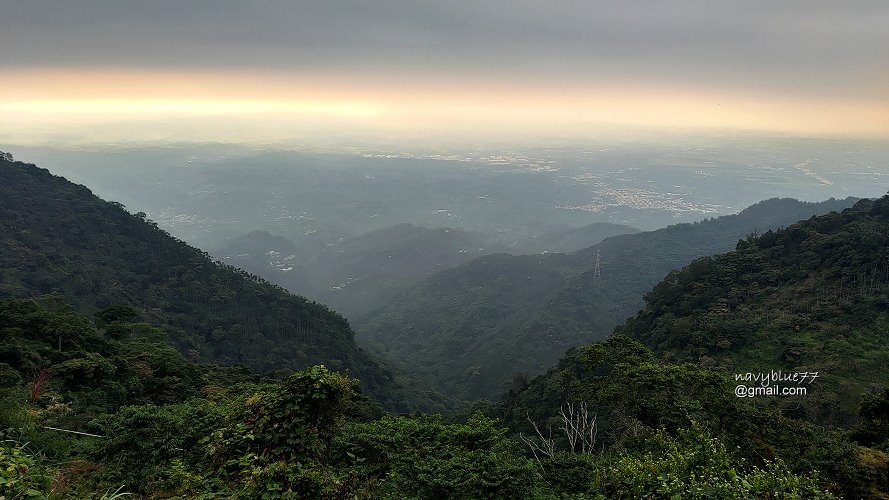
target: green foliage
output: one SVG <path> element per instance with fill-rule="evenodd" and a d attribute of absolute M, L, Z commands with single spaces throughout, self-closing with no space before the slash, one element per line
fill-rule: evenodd
<path fill-rule="evenodd" d="M 597 416 L 599 442 L 606 457 L 616 454 L 633 458 L 623 465 L 634 467 L 649 460 L 639 452 L 646 449 L 657 456 L 669 448 L 651 448 L 653 434 L 679 439 L 689 429 L 701 429 L 731 449 L 732 461 L 742 468 L 741 462 L 768 471 L 771 462 L 781 462 L 792 476 L 808 477 L 813 470 L 820 471 L 819 488 L 854 498 L 865 496 L 879 484 L 886 463 L 877 455 L 863 452 L 842 433 L 807 422 L 791 419 L 774 411 L 759 408 L 748 399 L 734 397 L 734 381 L 721 371 L 690 364 L 674 364 L 654 361 L 653 353 L 640 343 L 625 336 L 617 335 L 602 342 L 573 351 L 556 369 L 534 380 L 527 389 L 505 401 L 503 413 L 509 426 L 520 433 L 535 435 L 527 419 L 541 424 L 545 435 L 547 428 L 558 428 L 562 423 L 557 411 L 567 401 L 587 401 Z M 555 456 L 544 469 L 547 477 L 562 489 L 588 476 L 581 467 L 593 458 Z M 763 481 L 779 480 L 759 471 Z M 557 449 L 566 449 L 557 439 Z"/>
<path fill-rule="evenodd" d="M 138 313 L 132 307 L 120 305 L 114 305 L 95 313 L 96 325 L 100 327 L 105 327 L 113 325 L 117 323 L 134 323 L 141 322 Z"/>
<path fill-rule="evenodd" d="M 663 431 L 655 433 L 638 444 L 638 449 L 633 453 L 599 461 L 589 491 L 600 498 L 657 498 L 712 499 L 792 498 L 835 498 L 820 486 L 816 471 L 807 476 L 797 476 L 780 462 L 768 462 L 765 467 L 748 467 L 743 460 L 732 456 L 721 442 L 699 428 L 693 427 L 679 431 L 675 437 Z"/>
<path fill-rule="evenodd" d="M 77 313 L 57 294 L 32 300 L 14 299 L 0 300 L 0 362 L 3 369 L 3 383 L 0 387 L 0 438 L 25 442 L 42 457 L 62 465 L 53 473 L 79 497 L 91 497 L 96 490 L 109 489 L 109 497 L 124 483 L 143 490 L 167 486 L 167 461 L 187 455 L 191 464 L 198 462 L 200 457 L 188 454 L 200 449 L 197 444 L 220 419 L 218 406 L 202 399 L 179 404 L 208 390 L 218 398 L 226 394 L 225 386 L 252 379 L 242 371 L 193 365 L 169 345 L 163 332 L 145 323 L 125 323 L 138 318 L 118 308 L 113 316 L 104 313 L 100 322 L 105 327 L 99 330 Z M 82 437 L 42 428 L 47 425 L 65 429 L 85 431 L 106 436 L 102 438 Z M 59 351 L 59 337 L 64 341 Z M 206 385 L 207 378 L 215 385 Z"/>
<path fill-rule="evenodd" d="M 315 366 L 289 377 L 279 385 L 266 392 L 257 393 L 246 399 L 242 412 L 235 417 L 235 426 L 224 429 L 218 436 L 220 451 L 236 449 L 250 456 L 261 456 L 263 460 L 297 460 L 301 457 L 317 458 L 322 455 L 336 428 L 337 424 L 353 394 L 353 381 L 340 374 L 331 372 L 322 366 Z"/>
<path fill-rule="evenodd" d="M 318 365 L 292 375 L 277 385 L 258 386 L 242 395 L 220 395 L 215 399 L 193 399 L 181 404 L 131 406 L 92 421 L 90 428 L 106 437 L 81 443 L 78 448 L 83 471 L 66 470 L 67 491 L 79 497 L 125 484 L 127 489 L 150 497 L 179 495 L 204 498 L 466 498 L 527 498 L 544 488 L 534 463 L 526 458 L 495 421 L 476 414 L 464 423 L 444 423 L 440 417 L 385 417 L 370 421 L 365 411 L 354 412 L 361 420 L 348 416 L 356 407 L 355 381 Z"/>
<path fill-rule="evenodd" d="M 335 434 L 353 393 L 354 381 L 340 374 L 331 372 L 322 366 L 315 366 L 286 378 L 280 385 L 247 397 L 242 408 L 231 416 L 227 425 L 214 433 L 209 445 L 209 459 L 217 468 L 217 473 L 229 483 L 237 494 L 245 498 L 295 498 L 297 493 L 310 497 L 336 497 L 348 490 L 348 482 L 322 461 Z"/>
<path fill-rule="evenodd" d="M 566 452 L 556 452 L 552 457 L 543 460 L 541 469 L 544 480 L 551 489 L 558 492 L 579 496 L 589 492 L 597 475 L 597 470 L 604 466 L 602 457 L 590 454 Z"/>
<path fill-rule="evenodd" d="M 31 453 L 22 445 L 14 441 L 2 440 L 0 444 L 0 498 L 12 500 L 37 500 L 47 498 L 50 489 L 51 477 L 47 471 Z"/>
<path fill-rule="evenodd" d="M 853 438 L 861 444 L 879 449 L 885 452 L 889 452 L 889 386 L 878 392 L 864 394 L 859 409 L 860 422 L 853 432 Z"/>
<path fill-rule="evenodd" d="M 360 476 L 380 486 L 373 495 L 386 498 L 530 498 L 540 486 L 540 479 L 535 463 L 517 452 L 516 444 L 506 437 L 507 430 L 499 427 L 496 421 L 477 414 L 464 423 L 446 424 L 439 417 L 423 416 L 413 418 L 387 416 L 376 422 L 348 425 L 336 440 L 337 452 L 347 464 L 357 468 Z"/>
<path fill-rule="evenodd" d="M 118 484 L 128 485 L 131 491 L 141 492 L 175 490 L 190 486 L 187 476 L 189 472 L 199 470 L 201 462 L 206 459 L 202 443 L 209 434 L 220 427 L 229 410 L 226 404 L 200 399 L 194 399 L 184 403 L 159 406 L 151 405 L 129 406 L 114 414 L 104 415 L 91 422 L 90 427 L 105 437 L 84 442 L 81 446 L 87 458 L 95 462 L 103 463 L 103 467 L 88 480 L 97 487 L 108 487 Z"/>
<path fill-rule="evenodd" d="M 506 401 L 504 407 L 506 418 L 513 428 L 528 433 L 534 432 L 526 423 L 526 416 L 538 423 L 555 416 L 565 401 L 587 401 L 599 418 L 599 427 L 610 431 L 599 436 L 600 443 L 621 450 L 628 435 L 636 433 L 638 428 L 678 430 L 689 427 L 694 422 L 734 434 L 741 439 L 753 430 L 746 426 L 753 418 L 753 408 L 735 396 L 728 378 L 716 372 L 690 364 L 675 365 L 655 362 L 653 353 L 641 343 L 624 336 L 613 336 L 601 342 L 579 348 L 564 360 L 559 369 L 535 380 L 527 390 Z"/>
<path fill-rule="evenodd" d="M 852 431 L 851 437 L 858 443 L 869 448 L 858 448 L 857 453 L 858 461 L 864 471 L 857 479 L 861 489 L 870 494 L 874 494 L 869 485 L 876 484 L 889 484 L 889 386 L 879 391 L 864 394 L 859 409 L 860 422 Z"/>
<path fill-rule="evenodd" d="M 749 420 L 751 413 L 734 395 L 726 377 L 718 373 L 690 364 L 677 365 L 655 363 L 651 352 L 642 344 L 622 336 L 614 336 L 601 343 L 582 348 L 578 357 L 588 376 L 566 380 L 575 399 L 595 402 L 612 414 L 629 415 L 650 428 L 675 430 L 688 427 L 693 422 L 712 424 L 718 428 L 729 428 L 735 422 Z M 743 432 L 732 427 L 731 431 Z"/>
<path fill-rule="evenodd" d="M 179 402 L 199 394 L 202 383 L 199 369 L 188 362 L 167 343 L 166 336 L 159 330 L 144 323 L 114 323 L 115 335 L 108 336 L 79 315 L 56 294 L 33 300 L 10 299 L 0 300 L 0 364 L 7 375 L 6 388 L 25 392 L 28 403 L 44 423 L 67 425 L 81 425 L 93 415 L 113 411 L 126 404 Z"/>
<path fill-rule="evenodd" d="M 4 386 L 0 391 L 0 432 L 10 429 L 24 428 L 32 423 L 28 413 L 28 395 L 24 388 L 15 384 Z"/>

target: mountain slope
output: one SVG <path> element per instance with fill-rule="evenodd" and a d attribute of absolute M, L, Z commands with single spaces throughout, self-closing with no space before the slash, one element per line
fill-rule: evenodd
<path fill-rule="evenodd" d="M 434 275 L 370 314 L 354 319 L 360 339 L 385 353 L 389 358 L 401 360 L 416 379 L 458 398 L 495 397 L 503 392 L 511 375 L 517 372 L 539 373 L 556 362 L 567 348 L 607 336 L 612 329 L 641 308 L 643 295 L 669 272 L 699 257 L 733 249 L 738 240 L 753 232 L 788 225 L 812 215 L 848 207 L 855 201 L 851 199 L 812 203 L 783 199 L 766 200 L 737 214 L 690 224 L 681 224 L 655 231 L 616 236 L 577 253 L 524 256 L 496 255 L 483 257 Z M 601 278 L 595 279 L 595 261 L 599 255 Z"/>
<path fill-rule="evenodd" d="M 395 376 L 381 368 L 353 342 L 353 333 L 346 320 L 325 306 L 305 300 L 235 268 L 214 263 L 207 254 L 171 237 L 142 214 L 130 215 L 121 205 L 100 200 L 84 187 L 73 184 L 33 165 L 0 159 L 0 297 L 30 297 L 59 291 L 82 312 L 90 313 L 118 303 L 138 309 L 146 320 L 169 331 L 174 344 L 192 360 L 245 365 L 256 371 L 300 369 L 319 362 L 338 369 L 348 369 L 363 379 L 369 390 L 386 402 Z M 390 401 L 392 408 L 402 403 Z"/>
<path fill-rule="evenodd" d="M 646 308 L 618 330 L 643 341 L 665 360 L 693 362 L 735 373 L 760 372 L 819 372 L 806 397 L 760 398 L 793 414 L 836 425 L 845 425 L 853 421 L 862 393 L 889 384 L 889 239 L 889 196 L 876 200 L 864 200 L 847 210 L 805 220 L 788 228 L 738 242 L 736 251 L 696 261 L 668 276 L 646 296 Z"/>

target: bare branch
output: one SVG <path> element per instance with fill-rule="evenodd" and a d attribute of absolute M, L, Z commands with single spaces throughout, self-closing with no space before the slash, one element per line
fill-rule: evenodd
<path fill-rule="evenodd" d="M 537 438 L 527 438 L 521 433 L 519 437 L 531 450 L 541 469 L 543 469 L 542 462 L 540 456 L 544 456 L 551 459 L 555 453 L 555 444 L 552 435 L 552 430 L 549 428 L 549 436 L 545 438 L 535 422 L 531 419 L 529 415 L 526 415 L 527 420 L 531 423 L 534 429 L 537 434 Z"/>
<path fill-rule="evenodd" d="M 560 414 L 563 420 L 563 429 L 568 440 L 571 452 L 575 453 L 594 454 L 598 430 L 596 422 L 597 418 L 596 414 L 590 416 L 586 402 L 581 402 L 576 406 L 570 402 L 560 408 Z"/>
<path fill-rule="evenodd" d="M 569 452 L 593 455 L 596 451 L 597 435 L 598 431 L 596 414 L 590 414 L 586 402 L 576 404 L 569 402 L 559 408 L 563 423 L 561 428 L 565 433 L 569 446 Z M 539 465 L 543 469 L 542 458 L 553 458 L 556 452 L 555 441 L 552 436 L 552 431 L 550 427 L 548 436 L 544 436 L 537 425 L 527 414 L 526 419 L 531 423 L 538 437 L 527 437 L 521 434 L 520 439 L 528 446 Z"/>

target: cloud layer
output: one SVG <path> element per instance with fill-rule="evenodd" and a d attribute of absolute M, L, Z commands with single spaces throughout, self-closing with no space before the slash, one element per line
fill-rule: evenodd
<path fill-rule="evenodd" d="M 103 86 L 94 75 L 138 72 L 283 76 L 281 81 L 312 80 L 322 86 L 339 85 L 351 88 L 350 100 L 362 84 L 370 88 L 426 88 L 430 93 L 445 88 L 478 88 L 495 95 L 497 89 L 558 89 L 581 96 L 611 88 L 645 89 L 650 98 L 691 94 L 737 96 L 741 100 L 808 102 L 864 109 L 889 128 L 889 58 L 884 57 L 889 47 L 889 1 L 867 0 L 841 2 L 818 0 L 749 1 L 705 0 L 546 0 L 445 0 L 333 0 L 315 1 L 272 0 L 251 2 L 228 0 L 80 0 L 74 3 L 43 0 L 5 0 L 0 6 L 0 76 L 59 71 L 88 73 L 97 87 Z"/>
<path fill-rule="evenodd" d="M 889 40 L 889 3 L 882 0 L 841 2 L 812 0 L 754 1 L 683 0 L 679 1 L 583 1 L 571 0 L 529 1 L 429 0 L 221 1 L 120 0 L 61 2 L 40 0 L 6 0 L 0 10 L 0 62 L 4 67 L 105 66 L 205 69 L 235 69 L 402 74 L 413 79 L 419 75 L 446 77 L 458 75 L 579 82 L 652 79 L 695 86 L 702 83 L 817 93 L 876 93 L 887 80 Z"/>

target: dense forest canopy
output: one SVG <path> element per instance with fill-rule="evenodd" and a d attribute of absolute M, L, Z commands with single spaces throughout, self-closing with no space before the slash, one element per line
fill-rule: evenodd
<path fill-rule="evenodd" d="M 810 397 L 783 403 L 786 411 L 820 421 L 841 425 L 853 421 L 863 393 L 881 388 L 889 378 L 889 216 L 889 195 L 877 200 L 861 200 L 853 208 L 805 220 L 779 231 L 771 231 L 739 241 L 734 252 L 698 259 L 681 270 L 672 272 L 646 295 L 646 308 L 617 331 L 642 340 L 664 359 L 697 363 L 735 373 L 754 372 L 764 367 L 791 372 L 819 372 L 820 378 Z"/>

